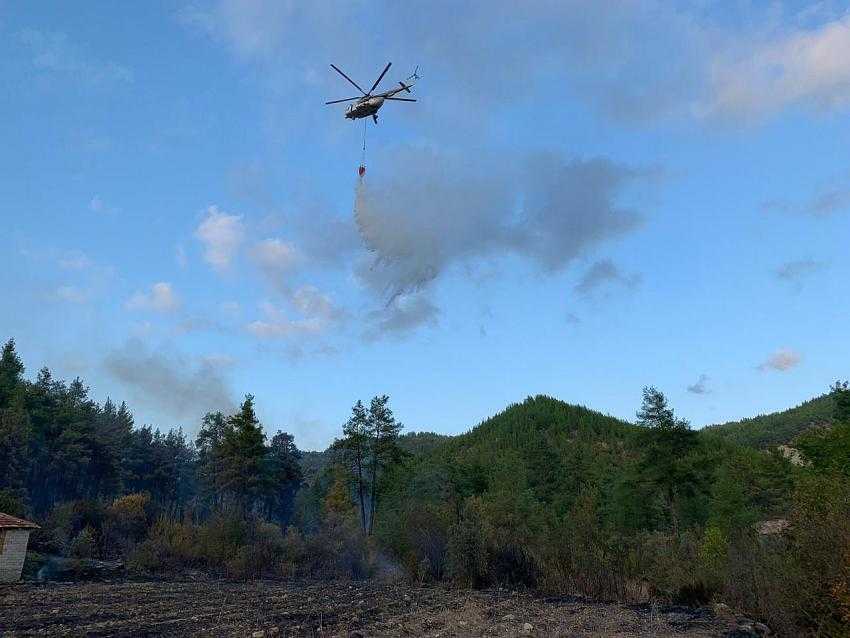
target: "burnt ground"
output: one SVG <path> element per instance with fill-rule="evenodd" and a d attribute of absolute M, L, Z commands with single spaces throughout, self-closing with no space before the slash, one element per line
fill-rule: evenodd
<path fill-rule="evenodd" d="M 289 636 L 333 637 L 378 636 L 680 636 L 696 637 L 725 635 L 731 625 L 706 609 L 641 606 L 591 602 L 576 598 L 549 598 L 505 590 L 474 591 L 369 582 L 339 583 L 288 583 L 264 581 L 245 583 L 209 580 L 79 583 L 21 583 L 0 586 L 0 636 L 64 635 L 111 636 Z"/>

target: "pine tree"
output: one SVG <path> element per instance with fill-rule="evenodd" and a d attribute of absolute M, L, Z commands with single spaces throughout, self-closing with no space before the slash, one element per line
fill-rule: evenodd
<path fill-rule="evenodd" d="M 850 382 L 838 380 L 829 388 L 834 400 L 834 419 L 840 423 L 850 423 Z"/>
<path fill-rule="evenodd" d="M 681 498 L 692 494 L 697 480 L 693 469 L 688 463 L 687 456 L 698 444 L 695 432 L 690 429 L 690 424 L 685 420 L 676 418 L 663 393 L 652 386 L 643 389 L 643 401 L 641 409 L 637 413 L 638 423 L 646 428 L 643 433 L 644 445 L 644 455 L 638 471 L 644 480 L 658 487 L 674 535 L 679 535 Z"/>
<path fill-rule="evenodd" d="M 294 497 L 304 481 L 300 464 L 301 453 L 295 445 L 293 436 L 285 432 L 279 431 L 272 438 L 268 452 L 269 456 L 268 463 L 272 486 L 269 502 L 269 514 L 283 524 L 287 524 L 291 516 Z"/>
<path fill-rule="evenodd" d="M 375 396 L 371 401 L 368 416 L 368 429 L 371 441 L 371 453 L 369 457 L 370 490 L 370 513 L 368 523 L 368 534 L 372 535 L 374 528 L 374 523 L 378 508 L 378 483 L 382 472 L 391 464 L 398 461 L 401 457 L 401 451 L 397 444 L 398 437 L 403 425 L 397 421 L 388 405 L 389 399 L 387 395 Z"/>
<path fill-rule="evenodd" d="M 22 510 L 28 496 L 27 483 L 29 464 L 28 446 L 30 437 L 30 425 L 27 413 L 21 408 L 0 409 L 0 494 L 19 504 L 18 511 Z"/>
<path fill-rule="evenodd" d="M 15 349 L 15 343 L 13 339 L 9 339 L 3 347 L 0 357 L 0 409 L 4 408 L 9 406 L 22 389 L 22 377 L 24 370 L 24 366 Z"/>
<path fill-rule="evenodd" d="M 361 529 L 363 533 L 367 533 L 367 509 L 365 475 L 370 447 L 369 417 L 365 408 L 359 399 L 352 408 L 352 414 L 343 427 L 343 439 L 335 443 L 336 448 L 342 451 L 344 459 L 351 469 L 357 484 L 357 494 L 359 506 Z"/>
<path fill-rule="evenodd" d="M 0 494 L 4 495 L 6 500 L 16 503 L 19 509 L 23 509 L 27 494 L 26 485 L 29 467 L 28 447 L 30 438 L 30 421 L 26 409 L 26 385 L 22 377 L 24 366 L 16 352 L 14 340 L 10 339 L 5 343 L 0 356 Z"/>
<path fill-rule="evenodd" d="M 94 450 L 90 472 L 93 483 L 92 491 L 95 495 L 109 498 L 119 495 L 122 485 L 122 465 L 123 455 L 128 443 L 129 432 L 124 431 L 118 417 L 117 409 L 111 399 L 107 398 L 103 406 L 97 411 L 96 428 L 94 435 Z"/>
<path fill-rule="evenodd" d="M 224 415 L 220 412 L 208 413 L 203 417 L 201 426 L 195 442 L 195 448 L 197 452 L 197 478 L 205 500 L 211 504 L 216 503 L 220 500 L 216 484 L 216 475 L 219 469 L 219 460 L 221 453 L 221 449 L 227 425 Z"/>
<path fill-rule="evenodd" d="M 223 491 L 232 495 L 238 503 L 247 511 L 251 511 L 257 505 L 258 501 L 267 495 L 270 486 L 264 433 L 254 411 L 254 397 L 249 394 L 245 398 L 238 413 L 229 417 L 222 442 L 216 475 L 216 485 Z"/>

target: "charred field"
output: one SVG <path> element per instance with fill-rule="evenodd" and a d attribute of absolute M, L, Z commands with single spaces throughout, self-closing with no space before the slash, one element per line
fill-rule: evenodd
<path fill-rule="evenodd" d="M 548 598 L 526 592 L 503 589 L 467 590 L 369 582 L 289 582 L 269 581 L 239 582 L 203 579 L 135 582 L 65 583 L 22 583 L 0 586 L 0 636 L 84 635 L 91 636 L 373 636 L 705 636 L 744 635 L 735 621 L 718 617 L 710 609 L 591 602 L 575 597 Z"/>

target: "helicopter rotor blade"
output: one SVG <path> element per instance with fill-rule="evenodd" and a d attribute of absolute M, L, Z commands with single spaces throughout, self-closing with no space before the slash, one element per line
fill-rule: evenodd
<path fill-rule="evenodd" d="M 371 96 L 371 92 L 375 90 L 375 89 L 383 78 L 391 66 L 392 62 L 389 62 L 373 85 L 369 92 Z"/>
<path fill-rule="evenodd" d="M 417 102 L 417 99 L 407 98 L 390 97 L 386 97 L 385 100 L 399 101 L 412 102 Z"/>
<path fill-rule="evenodd" d="M 364 96 L 368 94 L 356 83 L 342 71 L 338 67 L 333 64 L 329 65 L 349 82 L 359 90 Z"/>
<path fill-rule="evenodd" d="M 338 103 L 351 101 L 361 99 L 360 97 L 351 97 L 353 98 L 349 98 L 336 100 L 325 102 L 325 105 L 329 105 Z"/>

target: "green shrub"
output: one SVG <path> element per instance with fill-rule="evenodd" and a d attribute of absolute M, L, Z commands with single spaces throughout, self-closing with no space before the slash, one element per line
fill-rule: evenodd
<path fill-rule="evenodd" d="M 13 516 L 20 517 L 24 516 L 26 510 L 23 498 L 10 490 L 0 489 L 0 512 L 2 512 Z"/>
<path fill-rule="evenodd" d="M 470 499 L 465 505 L 461 519 L 450 528 L 447 551 L 447 572 L 451 579 L 462 586 L 477 587 L 483 587 L 492 583 L 492 574 L 487 543 L 487 533 L 479 499 Z"/>
<path fill-rule="evenodd" d="M 78 558 L 92 558 L 96 556 L 97 550 L 97 544 L 96 533 L 92 527 L 87 526 L 77 534 L 70 543 L 69 550 L 70 557 Z"/>
<path fill-rule="evenodd" d="M 151 499 L 149 493 L 133 493 L 115 499 L 111 505 L 106 508 L 106 515 L 103 527 L 103 536 L 104 554 L 109 556 L 128 555 L 135 546 L 145 538 L 150 522 L 152 511 Z"/>
<path fill-rule="evenodd" d="M 248 543 L 250 530 L 248 519 L 234 512 L 221 512 L 212 515 L 205 523 L 197 526 L 197 553 L 206 566 L 213 569 L 222 569 L 226 562 L 235 556 L 240 547 Z"/>
<path fill-rule="evenodd" d="M 233 557 L 224 562 L 224 570 L 226 575 L 232 578 L 247 579 L 276 576 L 280 575 L 281 571 L 279 566 L 285 547 L 284 537 L 279 526 L 261 521 L 251 525 L 245 543 L 237 549 Z"/>
<path fill-rule="evenodd" d="M 30 539 L 30 548 L 41 553 L 68 556 L 74 556 L 73 552 L 84 551 L 80 548 L 73 549 L 73 545 L 83 530 L 90 530 L 84 537 L 89 544 L 90 557 L 102 555 L 102 531 L 105 515 L 103 505 L 96 501 L 87 500 L 61 503 L 55 506 L 43 522 L 40 529 L 33 532 Z M 82 537 L 79 542 L 84 542 Z"/>
<path fill-rule="evenodd" d="M 151 528 L 146 539 L 133 550 L 128 559 L 128 563 L 131 569 L 147 571 L 155 571 L 200 566 L 203 562 L 198 541 L 199 535 L 195 525 L 188 521 L 182 521 L 166 516 L 160 516 Z"/>

